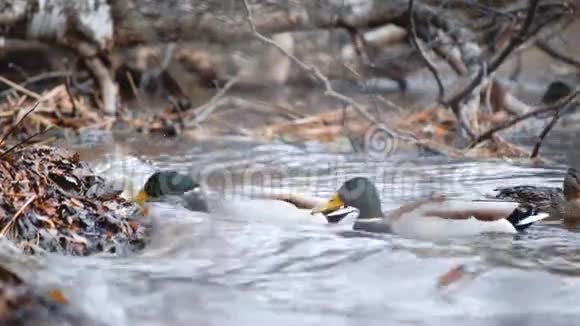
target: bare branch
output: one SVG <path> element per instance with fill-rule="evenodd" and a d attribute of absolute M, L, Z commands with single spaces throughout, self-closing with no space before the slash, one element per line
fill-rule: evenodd
<path fill-rule="evenodd" d="M 7 137 L 14 132 L 14 131 L 24 120 L 29 115 L 37 108 L 40 102 L 36 102 L 31 109 L 24 114 L 16 124 L 14 124 L 0 140 L 0 145 L 3 144 Z"/>
<path fill-rule="evenodd" d="M 491 74 L 497 70 L 501 65 L 514 50 L 526 41 L 527 37 L 529 37 L 528 32 L 531 26 L 536 15 L 539 0 L 530 0 L 530 2 L 526 17 L 522 27 L 519 32 L 502 51 L 495 60 L 491 62 L 488 69 L 488 73 Z"/>
<path fill-rule="evenodd" d="M 511 39 L 509 43 L 495 59 L 489 65 L 483 64 L 482 68 L 474 80 L 463 90 L 445 102 L 452 108 L 462 127 L 469 134 L 472 139 L 475 138 L 472 130 L 462 118 L 460 107 L 460 103 L 472 93 L 483 81 L 485 76 L 493 74 L 516 48 L 523 44 L 529 36 L 529 30 L 536 15 L 539 0 L 530 0 L 530 2 L 525 20 L 521 29 L 517 35 Z M 472 144 L 472 146 L 480 142 L 483 135 L 479 135 Z M 487 137 L 491 136 L 492 134 L 485 136 Z"/>
<path fill-rule="evenodd" d="M 217 106 L 218 100 L 224 96 L 239 80 L 239 75 L 230 79 L 207 103 L 192 111 L 196 113 L 196 117 L 193 122 L 193 125 L 198 126 L 204 121 L 205 121 L 210 114 L 214 111 Z"/>
<path fill-rule="evenodd" d="M 478 144 L 486 140 L 491 138 L 494 134 L 498 132 L 509 128 L 520 122 L 533 117 L 539 116 L 546 113 L 555 111 L 556 112 L 560 111 L 564 107 L 573 101 L 580 93 L 580 91 L 577 91 L 555 103 L 539 108 L 535 110 L 519 116 L 513 119 L 495 127 L 490 129 L 479 136 L 467 147 L 472 148 Z"/>
<path fill-rule="evenodd" d="M 334 90 L 329 79 L 317 68 L 305 63 L 292 54 L 287 51 L 282 47 L 271 39 L 258 32 L 254 20 L 251 9 L 247 0 L 242 0 L 247 14 L 247 19 L 254 36 L 263 42 L 276 48 L 289 58 L 301 69 L 310 74 L 323 85 L 325 89 L 324 94 L 328 96 L 350 105 L 363 117 L 370 122 L 377 125 L 377 127 L 385 132 L 391 137 L 401 139 L 415 143 L 418 141 L 413 137 L 407 135 L 403 135 L 391 129 L 382 123 L 378 123 L 374 117 L 366 111 L 365 107 L 351 98 L 339 93 Z"/>
<path fill-rule="evenodd" d="M 24 87 L 18 84 L 13 82 L 2 76 L 0 76 L 0 82 L 1 82 L 11 87 L 11 88 L 20 92 L 35 99 L 35 100 L 40 101 L 43 97 L 36 93 L 31 91 Z"/>
<path fill-rule="evenodd" d="M 49 131 L 55 129 L 52 127 L 48 127 L 48 128 L 33 134 L 9 148 L 0 154 L 0 159 L 4 158 L 6 156 L 20 146 L 28 144 L 32 139 L 43 134 L 44 134 Z"/>
<path fill-rule="evenodd" d="M 570 104 L 565 107 L 561 110 L 558 110 L 554 115 L 552 119 L 545 127 L 539 135 L 539 139 L 535 145 L 530 157 L 532 159 L 537 157 L 539 153 L 540 148 L 543 141 L 548 134 L 555 125 L 561 116 L 562 116 L 569 111 L 578 107 L 578 103 L 574 104 Z"/>
<path fill-rule="evenodd" d="M 439 93 L 438 94 L 438 101 L 441 102 L 443 101 L 445 95 L 445 91 L 444 87 L 437 70 L 433 63 L 429 60 L 421 46 L 418 39 L 416 28 L 416 24 L 414 16 L 414 0 L 409 0 L 409 7 L 408 11 L 409 13 L 410 27 L 411 33 L 410 38 L 412 43 L 418 52 L 427 67 L 433 75 L 437 83 Z"/>
<path fill-rule="evenodd" d="M 570 56 L 568 56 L 558 51 L 548 44 L 548 42 L 544 41 L 539 41 L 535 43 L 537 47 L 544 52 L 555 59 L 563 62 L 567 64 L 575 66 L 579 68 L 580 68 L 580 60 Z"/>
<path fill-rule="evenodd" d="M 495 59 L 487 67 L 487 74 L 491 75 L 497 69 L 498 69 L 508 56 L 520 45 L 525 42 L 529 30 L 534 18 L 535 17 L 539 0 L 530 0 L 530 3 L 525 21 L 521 29 L 517 35 L 512 38 L 510 42 Z M 472 83 L 462 91 L 446 102 L 451 106 L 456 105 L 462 101 L 467 96 L 482 82 L 484 75 L 480 72 Z"/>

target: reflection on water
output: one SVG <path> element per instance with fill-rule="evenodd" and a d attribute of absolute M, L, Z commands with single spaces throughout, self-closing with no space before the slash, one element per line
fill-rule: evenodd
<path fill-rule="evenodd" d="M 491 236 L 434 243 L 411 240 L 391 235 L 367 235 L 325 225 L 284 224 L 257 222 L 191 212 L 167 204 L 158 207 L 151 245 L 143 252 L 131 257 L 25 257 L 2 254 L 3 259 L 34 283 L 58 286 L 71 298 L 71 308 L 80 310 L 87 323 L 111 325 L 240 325 L 275 322 L 280 325 L 319 325 L 326 322 L 335 325 L 465 325 L 574 325 L 578 317 L 580 260 L 577 256 L 580 240 L 577 234 L 554 226 L 537 225 L 518 237 Z M 324 197 L 334 191 L 345 179 L 357 175 L 372 177 L 380 190 L 384 210 L 395 208 L 403 202 L 437 192 L 467 195 L 492 193 L 495 187 L 520 184 L 560 185 L 565 167 L 541 168 L 514 166 L 506 163 L 454 162 L 438 158 L 392 156 L 383 161 L 368 161 L 357 155 L 331 154 L 290 145 L 264 145 L 234 144 L 211 148 L 175 143 L 165 154 L 158 152 L 133 157 L 113 144 L 97 156 L 97 167 L 111 178 L 129 177 L 137 188 L 154 169 L 174 168 L 184 171 L 228 173 L 228 183 L 208 177 L 204 180 L 225 197 L 244 190 L 243 181 L 264 182 L 253 172 L 245 179 L 248 171 L 264 171 L 278 178 L 268 184 Z M 436 288 L 437 278 L 459 264 L 482 271 L 474 280 L 444 291 Z"/>

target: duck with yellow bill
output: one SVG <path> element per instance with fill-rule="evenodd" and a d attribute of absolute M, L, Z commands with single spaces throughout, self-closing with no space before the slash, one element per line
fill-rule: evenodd
<path fill-rule="evenodd" d="M 362 177 L 356 177 L 345 182 L 335 194 L 325 203 L 313 209 L 312 213 L 330 214 L 347 206 L 357 208 L 359 213 L 353 229 L 371 232 L 391 232 L 406 237 L 430 240 L 435 240 L 476 235 L 486 233 L 503 233 L 514 234 L 527 228 L 535 222 L 546 218 L 548 214 L 540 212 L 534 207 L 513 202 L 494 200 L 478 200 L 447 198 L 443 196 L 436 196 L 408 203 L 395 210 L 385 214 L 382 210 L 379 196 L 376 187 L 369 179 Z"/>

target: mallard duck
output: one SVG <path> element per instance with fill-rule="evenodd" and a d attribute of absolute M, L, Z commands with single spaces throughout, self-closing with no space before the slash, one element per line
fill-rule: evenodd
<path fill-rule="evenodd" d="M 330 221 L 334 223 L 344 223 L 357 212 L 355 208 L 349 207 L 326 215 L 320 214 L 314 216 L 310 215 L 312 209 L 325 201 L 322 199 L 294 193 L 262 193 L 252 192 L 257 198 L 223 200 L 211 198 L 202 189 L 201 185 L 190 176 L 173 171 L 160 171 L 151 175 L 135 197 L 135 201 L 143 207 L 147 202 L 178 198 L 179 204 L 192 211 L 216 214 L 247 220 L 270 221 L 278 223 L 288 222 L 292 223 L 305 222 L 326 223 Z"/>
<path fill-rule="evenodd" d="M 555 187 L 549 187 L 531 186 L 527 185 L 501 188 L 496 188 L 495 191 L 499 191 L 495 198 L 502 199 L 508 199 L 523 204 L 530 205 L 550 215 L 549 220 L 563 220 L 565 224 L 574 225 L 580 223 L 580 205 L 578 202 L 580 199 L 580 180 L 578 171 L 573 168 L 569 168 L 566 173 L 563 183 L 563 188 Z"/>
<path fill-rule="evenodd" d="M 192 211 L 209 212 L 205 194 L 201 191 L 201 187 L 199 183 L 194 181 L 191 176 L 179 173 L 175 171 L 160 171 L 152 174 L 145 183 L 142 190 L 139 191 L 135 197 L 135 201 L 139 204 L 142 205 L 150 201 L 155 201 L 164 199 L 168 197 L 180 198 L 182 205 Z"/>
<path fill-rule="evenodd" d="M 565 205 L 566 200 L 565 199 L 563 189 L 558 187 L 531 186 L 527 185 L 520 185 L 522 186 L 506 187 L 497 188 L 493 190 L 498 192 L 495 197 L 498 199 L 509 200 L 524 204 L 531 205 L 544 212 L 549 214 L 548 220 L 558 220 L 562 218 L 562 211 Z"/>
<path fill-rule="evenodd" d="M 483 233 L 515 233 L 525 229 L 535 222 L 547 217 L 547 213 L 538 213 L 537 209 L 512 202 L 501 201 L 454 199 L 437 196 L 406 204 L 387 214 L 382 213 L 380 200 L 376 188 L 372 182 L 366 178 L 358 177 L 346 181 L 330 200 L 315 209 L 311 212 L 327 214 L 345 206 L 357 207 L 359 214 L 353 229 L 374 232 L 392 232 L 406 237 L 433 240 L 464 236 L 470 236 Z"/>

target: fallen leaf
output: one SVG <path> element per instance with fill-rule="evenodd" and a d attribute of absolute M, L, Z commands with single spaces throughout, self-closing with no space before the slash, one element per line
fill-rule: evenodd
<path fill-rule="evenodd" d="M 439 277 L 438 280 L 437 284 L 438 288 L 444 288 L 464 278 L 466 274 L 466 267 L 464 264 L 460 264 Z"/>
<path fill-rule="evenodd" d="M 52 289 L 47 292 L 47 297 L 55 302 L 59 303 L 60 304 L 68 304 L 69 302 L 68 298 L 64 295 L 62 291 L 58 289 Z"/>

